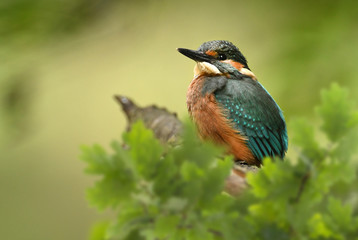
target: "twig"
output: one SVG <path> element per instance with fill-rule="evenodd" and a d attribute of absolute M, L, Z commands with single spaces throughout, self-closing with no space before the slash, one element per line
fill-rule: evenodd
<path fill-rule="evenodd" d="M 310 171 L 307 171 L 305 175 L 302 177 L 301 181 L 297 194 L 295 198 L 291 199 L 291 203 L 295 204 L 296 203 L 298 202 L 303 192 L 305 186 L 307 182 L 310 177 Z"/>

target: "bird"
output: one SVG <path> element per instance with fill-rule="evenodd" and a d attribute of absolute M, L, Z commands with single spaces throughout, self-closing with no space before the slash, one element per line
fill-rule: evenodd
<path fill-rule="evenodd" d="M 186 100 L 188 112 L 197 127 L 198 132 L 202 139 L 210 140 L 220 145 L 226 146 L 228 150 L 234 157 L 235 162 L 239 162 L 260 167 L 265 157 L 278 157 L 283 159 L 287 151 L 288 145 L 288 138 L 286 124 L 282 111 L 270 94 L 258 81 L 255 75 L 249 67 L 246 59 L 239 49 L 231 42 L 223 40 L 205 41 L 196 51 L 184 48 L 176 48 L 180 53 L 197 62 L 194 68 L 194 77 L 190 83 L 187 91 Z"/>

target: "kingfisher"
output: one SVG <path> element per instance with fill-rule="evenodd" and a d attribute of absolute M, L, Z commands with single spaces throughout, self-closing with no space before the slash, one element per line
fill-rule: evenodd
<path fill-rule="evenodd" d="M 196 61 L 194 72 L 194 77 L 189 86 L 187 93 L 187 106 L 189 114 L 195 123 L 200 136 L 204 139 L 208 139 L 227 147 L 229 152 L 234 155 L 235 161 L 251 165 L 261 166 L 262 160 L 265 156 L 284 158 L 288 145 L 288 139 L 286 125 L 283 114 L 280 108 L 268 92 L 258 81 L 256 77 L 249 67 L 246 58 L 234 44 L 228 41 L 220 40 L 204 42 L 197 50 L 182 48 L 177 49 L 180 53 Z"/>

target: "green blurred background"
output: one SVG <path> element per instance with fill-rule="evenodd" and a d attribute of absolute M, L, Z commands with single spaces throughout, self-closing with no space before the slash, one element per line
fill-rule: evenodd
<path fill-rule="evenodd" d="M 100 218 L 106 218 L 89 207 L 85 199 L 85 189 L 94 181 L 83 173 L 84 164 L 78 160 L 79 146 L 85 144 L 99 143 L 107 146 L 111 139 L 119 138 L 125 127 L 125 119 L 111 96 L 118 93 L 129 96 L 142 105 L 155 103 L 178 113 L 181 119 L 187 117 L 185 99 L 186 89 L 192 77 L 193 62 L 176 52 L 176 47 L 196 48 L 204 41 L 219 39 L 230 40 L 242 50 L 259 80 L 273 96 L 284 111 L 287 120 L 297 116 L 304 116 L 315 122 L 313 107 L 318 103 L 320 90 L 334 81 L 350 88 L 351 96 L 357 96 L 358 30 L 358 1 L 285 1 L 281 0 L 265 1 L 203 1 L 90 0 L 1 0 L 0 5 L 0 177 L 1 196 L 0 201 L 0 227 L 1 239 L 86 239 L 93 223 Z"/>

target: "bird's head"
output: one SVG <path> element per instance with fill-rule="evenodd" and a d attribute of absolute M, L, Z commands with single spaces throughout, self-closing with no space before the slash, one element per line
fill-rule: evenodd
<path fill-rule="evenodd" d="M 203 43 L 197 50 L 193 50 L 182 48 L 178 48 L 177 50 L 184 55 L 196 61 L 197 64 L 194 70 L 194 75 L 235 75 L 235 72 L 238 73 L 249 76 L 254 79 L 256 79 L 255 75 L 251 72 L 248 66 L 246 59 L 240 51 L 235 45 L 228 41 L 220 40 L 216 40 Z"/>

